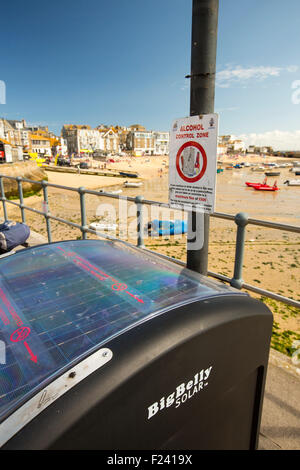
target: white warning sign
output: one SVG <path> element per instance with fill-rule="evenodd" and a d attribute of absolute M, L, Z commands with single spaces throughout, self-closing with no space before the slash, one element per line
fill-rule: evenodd
<path fill-rule="evenodd" d="M 215 204 L 215 192 L 217 165 L 218 114 L 209 114 L 200 116 L 193 116 L 176 120 L 173 124 L 170 137 L 169 185 L 169 202 L 172 208 L 180 208 L 190 206 L 192 210 L 208 213 L 213 213 Z"/>

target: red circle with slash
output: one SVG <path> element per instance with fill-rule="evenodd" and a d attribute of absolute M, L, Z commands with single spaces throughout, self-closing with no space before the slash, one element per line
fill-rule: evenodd
<path fill-rule="evenodd" d="M 205 173 L 207 166 L 207 157 L 205 151 L 201 145 L 197 142 L 190 141 L 185 143 L 179 148 L 176 158 L 176 168 L 179 175 L 184 181 L 192 183 L 199 181 L 203 176 Z M 180 157 L 183 151 L 183 150 L 188 147 L 194 147 L 199 150 L 202 156 L 203 162 L 202 168 L 199 174 L 194 177 L 187 177 L 182 171 L 180 167 Z"/>

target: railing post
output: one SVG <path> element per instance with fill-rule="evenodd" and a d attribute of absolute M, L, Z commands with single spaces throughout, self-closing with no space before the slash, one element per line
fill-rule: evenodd
<path fill-rule="evenodd" d="M 22 185 L 22 179 L 19 175 L 16 179 L 17 179 L 19 196 L 21 213 L 22 221 L 22 223 L 26 223 L 26 220 L 24 206 L 23 192 Z"/>
<path fill-rule="evenodd" d="M 138 196 L 135 198 L 135 202 L 137 207 L 137 246 L 140 248 L 145 248 L 144 241 L 144 234 L 143 229 L 144 231 L 143 222 L 143 205 L 142 201 L 144 200 L 144 196 Z"/>
<path fill-rule="evenodd" d="M 48 195 L 48 189 L 47 185 L 48 185 L 47 181 L 43 180 L 42 183 L 43 192 L 44 200 L 44 205 L 43 209 L 45 214 L 46 226 L 47 230 L 48 242 L 51 243 L 52 243 L 52 238 L 50 220 L 50 216 L 49 218 L 50 212 L 49 208 Z"/>
<path fill-rule="evenodd" d="M 248 214 L 241 212 L 235 216 L 235 222 L 238 226 L 237 230 L 236 243 L 235 260 L 234 271 L 234 275 L 230 282 L 231 286 L 241 290 L 243 283 L 242 274 L 244 254 L 245 232 L 245 228 L 248 223 Z"/>
<path fill-rule="evenodd" d="M 4 220 L 7 221 L 8 219 L 6 205 L 6 200 L 2 176 L 0 176 L 0 182 L 1 198 L 3 206 Z"/>
<path fill-rule="evenodd" d="M 85 198 L 85 188 L 83 187 L 79 187 L 78 190 L 80 196 L 80 200 L 81 218 L 81 223 L 82 239 L 87 239 L 86 228 L 87 228 L 86 223 L 86 217 Z"/>

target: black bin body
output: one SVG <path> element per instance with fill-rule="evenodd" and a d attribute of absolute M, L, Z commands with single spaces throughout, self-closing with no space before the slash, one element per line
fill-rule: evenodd
<path fill-rule="evenodd" d="M 0 262 L 0 295 L 2 312 L 1 339 L 7 346 L 7 363 L 0 365 L 2 376 L 0 411 L 0 443 L 3 449 L 173 449 L 255 449 L 257 445 L 272 326 L 272 315 L 265 305 L 243 293 L 144 252 L 115 243 L 86 240 L 45 245 L 22 251 Z"/>

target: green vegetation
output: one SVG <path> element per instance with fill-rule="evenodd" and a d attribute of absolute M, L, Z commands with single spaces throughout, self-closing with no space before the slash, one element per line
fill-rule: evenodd
<path fill-rule="evenodd" d="M 291 357 L 294 351 L 292 347 L 293 342 L 300 339 L 300 335 L 293 331 L 289 330 L 279 331 L 279 327 L 278 323 L 274 322 L 273 327 L 271 342 L 271 347 L 282 353 Z"/>
<path fill-rule="evenodd" d="M 300 339 L 300 334 L 294 331 L 288 329 L 286 330 L 281 328 L 278 322 L 274 321 L 271 342 L 271 347 L 286 355 L 291 356 L 294 351 L 292 347 L 293 342 Z M 273 313 L 278 315 L 285 320 L 299 316 L 299 309 L 265 297 L 261 297 L 261 301 L 265 303 L 272 311 Z"/>
<path fill-rule="evenodd" d="M 40 189 L 36 190 L 34 190 L 28 191 L 23 193 L 23 197 L 24 199 L 28 197 L 35 196 L 35 195 L 41 197 L 42 197 L 42 190 Z M 7 197 L 8 200 L 19 200 L 19 195 L 12 195 Z"/>

